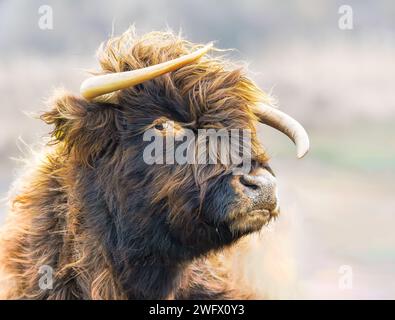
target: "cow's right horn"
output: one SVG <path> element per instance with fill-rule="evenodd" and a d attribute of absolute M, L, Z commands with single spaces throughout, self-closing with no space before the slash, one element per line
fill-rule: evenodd
<path fill-rule="evenodd" d="M 308 152 L 310 144 L 308 135 L 302 125 L 290 116 L 283 112 L 279 110 L 264 104 L 260 104 L 254 108 L 254 112 L 261 122 L 278 130 L 286 135 L 295 143 L 297 150 L 297 157 L 301 158 Z"/>

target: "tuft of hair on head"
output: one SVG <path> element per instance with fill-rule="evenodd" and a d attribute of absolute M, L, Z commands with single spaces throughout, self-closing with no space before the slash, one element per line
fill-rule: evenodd
<path fill-rule="evenodd" d="M 183 122 L 206 128 L 238 128 L 253 127 L 257 119 L 252 109 L 257 103 L 268 101 L 268 97 L 246 74 L 246 70 L 239 65 L 230 62 L 222 56 L 206 55 L 195 61 L 176 70 L 135 86 L 117 91 L 117 106 L 108 103 L 89 101 L 61 90 L 56 92 L 50 102 L 51 108 L 40 117 L 47 123 L 54 126 L 52 133 L 52 144 L 61 142 L 67 152 L 72 151 L 86 163 L 90 163 L 92 158 L 104 148 L 98 143 L 109 140 L 112 136 L 116 140 L 116 127 L 114 126 L 116 109 L 131 112 L 136 119 L 145 119 L 148 113 L 160 114 L 170 108 L 173 115 L 180 115 Z M 96 74 L 103 74 L 135 70 L 168 61 L 191 53 L 204 46 L 187 41 L 171 31 L 151 32 L 141 36 L 137 35 L 133 27 L 121 35 L 110 38 L 106 43 L 102 44 L 98 52 L 98 57 L 101 68 Z M 214 53 L 218 50 L 214 48 Z"/>
<path fill-rule="evenodd" d="M 132 100 L 138 104 L 138 96 L 160 95 L 188 106 L 187 112 L 196 117 L 206 112 L 218 112 L 222 108 L 236 116 L 240 112 L 245 112 L 247 117 L 256 120 L 250 110 L 252 106 L 262 102 L 270 104 L 271 98 L 258 87 L 247 75 L 247 70 L 242 63 L 230 62 L 223 54 L 224 50 L 212 48 L 211 54 L 207 54 L 198 60 L 186 65 L 175 71 L 166 74 L 136 86 L 121 90 L 116 93 L 118 101 Z M 118 37 L 113 37 L 101 45 L 97 54 L 101 69 L 94 74 L 105 74 L 135 70 L 162 63 L 192 53 L 205 45 L 193 43 L 184 39 L 180 34 L 176 34 L 171 31 L 162 31 L 152 32 L 139 36 L 133 27 Z M 214 55 L 220 51 L 222 55 Z M 241 111 L 237 111 L 239 105 Z"/>

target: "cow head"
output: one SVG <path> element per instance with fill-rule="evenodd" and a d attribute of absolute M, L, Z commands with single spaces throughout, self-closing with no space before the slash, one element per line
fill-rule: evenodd
<path fill-rule="evenodd" d="M 144 238 L 147 255 L 153 253 L 196 254 L 231 243 L 242 236 L 258 230 L 279 212 L 275 175 L 269 167 L 269 159 L 256 136 L 256 124 L 260 122 L 275 128 L 289 136 L 296 144 L 298 157 L 302 157 L 308 150 L 308 138 L 303 128 L 292 118 L 269 105 L 269 98 L 247 77 L 242 69 L 221 58 L 205 55 L 212 47 L 192 44 L 170 33 L 151 33 L 139 38 L 129 31 L 120 37 L 112 39 L 102 47 L 99 57 L 102 71 L 84 82 L 81 87 L 82 98 L 67 94 L 55 99 L 54 108 L 42 116 L 47 123 L 55 124 L 54 136 L 67 160 L 77 168 L 80 194 L 83 202 L 90 202 L 92 207 L 100 203 L 100 211 L 105 209 L 114 225 L 114 237 L 120 237 L 133 248 L 135 239 Z M 200 152 L 196 149 L 203 143 L 198 135 L 201 129 L 224 130 L 228 132 L 239 130 L 250 133 L 249 169 L 234 174 L 240 163 L 202 163 L 198 161 L 183 163 L 147 163 L 143 155 L 150 142 L 143 136 L 148 132 L 159 137 L 170 138 L 182 136 L 186 132 L 193 134 L 197 143 L 192 148 L 195 155 Z M 176 146 L 183 142 L 177 139 Z"/>

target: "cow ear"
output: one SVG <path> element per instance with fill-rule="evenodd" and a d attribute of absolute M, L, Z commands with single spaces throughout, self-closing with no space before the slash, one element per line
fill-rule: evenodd
<path fill-rule="evenodd" d="M 82 120 L 86 115 L 89 108 L 89 102 L 85 101 L 85 100 L 63 91 L 57 91 L 48 103 L 50 107 L 49 111 L 43 113 L 40 117 L 45 123 L 54 126 L 51 135 L 54 139 L 54 142 L 64 141 L 69 137 L 73 130 L 77 129 Z"/>
<path fill-rule="evenodd" d="M 51 107 L 50 110 L 42 114 L 40 118 L 46 123 L 54 126 L 51 134 L 53 139 L 51 143 L 55 144 L 61 142 L 61 147 L 66 153 L 72 154 L 74 159 L 88 165 L 92 166 L 96 158 L 110 147 L 108 142 L 115 142 L 116 131 L 114 127 L 114 110 L 110 106 L 94 102 L 90 102 L 82 98 L 64 92 L 60 94 L 58 92 L 50 102 Z"/>

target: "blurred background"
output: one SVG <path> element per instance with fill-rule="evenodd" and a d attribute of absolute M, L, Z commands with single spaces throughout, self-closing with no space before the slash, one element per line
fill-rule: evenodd
<path fill-rule="evenodd" d="M 300 120 L 310 134 L 312 147 L 310 153 L 303 160 L 297 161 L 294 156 L 294 149 L 283 136 L 267 128 L 261 128 L 263 140 L 272 157 L 272 165 L 279 179 L 283 215 L 280 219 L 288 220 L 293 226 L 292 240 L 301 282 L 307 298 L 395 298 L 395 18 L 395 2 L 391 0 L 346 1 L 302 0 L 289 1 L 259 0 L 237 1 L 143 1 L 44 1 L 0 0 L 0 157 L 0 194 L 4 199 L 20 165 L 13 159 L 22 156 L 20 138 L 30 145 L 39 143 L 50 130 L 28 114 L 43 111 L 44 101 L 56 87 L 63 87 L 78 94 L 79 85 L 86 76 L 85 70 L 97 67 L 94 55 L 98 45 L 112 34 L 120 34 L 133 23 L 139 33 L 169 28 L 183 33 L 191 41 L 205 43 L 215 39 L 218 47 L 238 49 L 228 54 L 232 58 L 247 61 L 253 78 L 266 90 L 275 96 L 281 109 Z M 339 27 L 339 7 L 349 4 L 353 15 L 353 29 L 345 30 Z M 40 29 L 39 20 L 44 14 L 38 10 L 43 5 L 51 6 L 54 28 L 46 30 Z M 339 283 L 345 269 L 352 271 L 352 286 L 344 288 Z M 0 225 L 4 222 L 7 209 L 5 199 L 0 206 Z"/>

